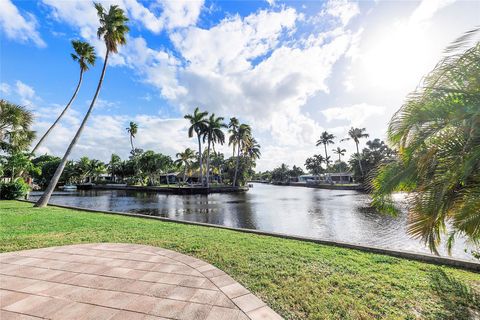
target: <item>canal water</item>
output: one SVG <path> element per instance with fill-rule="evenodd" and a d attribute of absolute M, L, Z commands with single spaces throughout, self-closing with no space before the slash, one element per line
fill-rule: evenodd
<path fill-rule="evenodd" d="M 369 206 L 370 200 L 368 195 L 357 191 L 329 190 L 287 186 L 278 186 L 254 183 L 249 192 L 234 194 L 188 195 L 170 195 L 145 192 L 92 190 L 54 193 L 51 203 L 101 210 L 137 213 L 166 217 L 173 219 L 208 223 L 233 227 L 253 229 L 353 243 L 364 245 L 373 245 L 390 249 L 398 249 L 424 253 L 430 253 L 429 249 L 418 239 L 412 239 L 407 233 L 407 219 L 406 198 L 400 194 L 395 198 L 402 213 L 395 217 L 381 214 Z M 452 257 L 467 259 L 473 259 L 464 240 L 458 239 L 453 248 Z M 31 193 L 30 200 L 38 199 L 40 193 Z M 443 245 L 440 249 L 442 255 L 447 255 Z"/>

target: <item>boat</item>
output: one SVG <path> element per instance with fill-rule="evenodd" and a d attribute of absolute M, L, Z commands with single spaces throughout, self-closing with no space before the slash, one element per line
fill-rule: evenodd
<path fill-rule="evenodd" d="M 77 186 L 75 185 L 63 185 L 65 186 L 60 186 L 59 188 L 64 190 L 67 191 L 73 191 L 77 190 Z"/>

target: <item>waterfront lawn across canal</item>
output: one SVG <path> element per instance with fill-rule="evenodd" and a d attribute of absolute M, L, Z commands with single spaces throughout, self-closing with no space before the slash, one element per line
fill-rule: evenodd
<path fill-rule="evenodd" d="M 96 242 L 137 243 L 167 248 L 200 258 L 222 269 L 261 298 L 286 319 L 368 319 L 372 318 L 411 319 L 415 318 L 432 319 L 466 319 L 480 317 L 480 275 L 472 272 L 354 250 L 292 240 L 250 234 L 215 228 L 158 221 L 148 219 L 93 213 L 53 207 L 35 208 L 29 203 L 14 201 L 0 201 L 0 251 L 2 252 L 71 244 Z"/>

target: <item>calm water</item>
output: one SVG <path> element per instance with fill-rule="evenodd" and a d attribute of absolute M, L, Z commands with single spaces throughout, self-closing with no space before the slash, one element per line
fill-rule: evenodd
<path fill-rule="evenodd" d="M 369 245 L 427 253 L 430 251 L 419 240 L 411 239 L 406 232 L 407 219 L 404 199 L 399 195 L 398 201 L 403 213 L 396 217 L 381 215 L 369 206 L 369 196 L 356 191 L 345 191 L 314 189 L 301 187 L 278 186 L 255 183 L 253 188 L 246 193 L 236 194 L 189 195 L 185 196 L 126 191 L 104 191 L 96 190 L 69 192 L 57 192 L 51 199 L 52 203 L 104 210 L 137 213 L 161 216 L 174 219 L 201 222 L 236 227 L 268 231 Z M 452 257 L 471 259 L 470 254 L 464 252 L 466 245 L 461 239 L 455 244 Z M 32 193 L 30 199 L 38 199 L 38 193 Z M 442 249 L 442 256 L 446 253 Z"/>

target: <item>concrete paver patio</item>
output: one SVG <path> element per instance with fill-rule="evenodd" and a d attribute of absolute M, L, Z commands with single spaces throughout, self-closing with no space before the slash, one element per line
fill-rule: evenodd
<path fill-rule="evenodd" d="M 0 320 L 15 319 L 130 319 L 197 319 L 202 320 L 283 319 L 262 301 L 224 272 L 201 260 L 172 251 L 156 247 L 130 244 L 86 244 L 30 250 L 0 254 Z"/>

